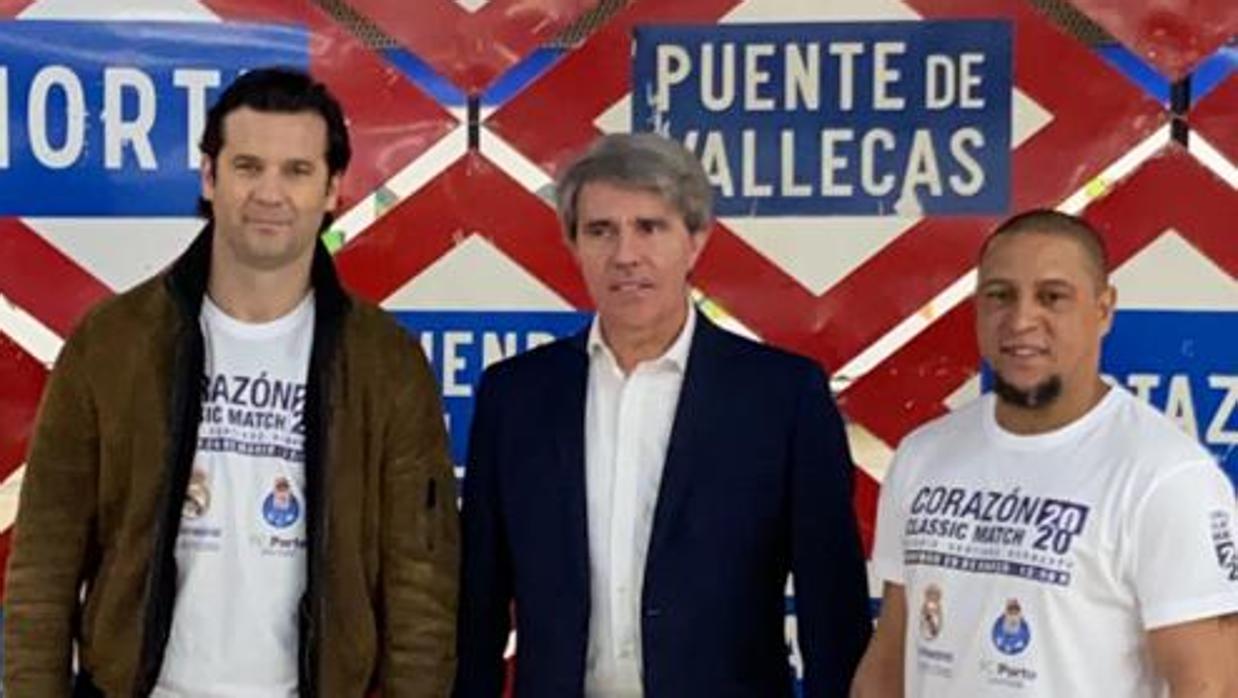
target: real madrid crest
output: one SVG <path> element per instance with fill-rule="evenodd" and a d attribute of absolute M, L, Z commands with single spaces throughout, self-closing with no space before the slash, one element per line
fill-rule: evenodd
<path fill-rule="evenodd" d="M 930 584 L 924 591 L 924 596 L 920 611 L 919 627 L 922 637 L 927 641 L 935 640 L 941 633 L 943 622 L 942 591 L 936 584 Z"/>
<path fill-rule="evenodd" d="M 191 520 L 197 519 L 206 514 L 210 507 L 211 501 L 211 491 L 209 485 L 209 478 L 206 471 L 195 467 L 192 471 L 187 487 L 182 509 L 183 518 Z"/>

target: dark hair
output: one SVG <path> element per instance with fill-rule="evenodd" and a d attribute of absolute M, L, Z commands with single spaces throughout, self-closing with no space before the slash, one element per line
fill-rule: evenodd
<path fill-rule="evenodd" d="M 245 107 L 261 112 L 288 113 L 314 112 L 324 119 L 327 129 L 327 148 L 325 156 L 329 177 L 345 171 L 352 156 L 347 127 L 341 106 L 325 85 L 299 69 L 284 67 L 267 67 L 246 72 L 231 83 L 220 95 L 208 112 L 199 150 L 214 162 L 224 146 L 225 135 L 223 124 L 225 117 L 232 112 Z M 211 203 L 199 197 L 198 214 L 210 221 L 213 217 Z"/>
<path fill-rule="evenodd" d="M 1109 257 L 1103 238 L 1097 229 L 1083 218 L 1051 209 L 1033 209 L 1012 216 L 997 226 L 984 242 L 977 260 L 982 261 L 988 250 L 997 238 L 1029 233 L 1035 233 L 1060 236 L 1074 241 L 1084 252 L 1097 283 L 1097 290 L 1103 290 L 1108 284 Z"/>

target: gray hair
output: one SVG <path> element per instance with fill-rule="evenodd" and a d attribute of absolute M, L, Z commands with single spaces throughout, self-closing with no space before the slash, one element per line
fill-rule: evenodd
<path fill-rule="evenodd" d="M 600 138 L 563 173 L 556 186 L 556 202 L 560 220 L 569 239 L 575 239 L 578 219 L 578 195 L 584 185 L 597 180 L 623 187 L 647 190 L 659 194 L 680 213 L 689 232 L 696 233 L 707 228 L 712 223 L 712 191 L 707 177 L 699 161 L 687 148 L 675 141 L 653 133 L 607 135 Z"/>

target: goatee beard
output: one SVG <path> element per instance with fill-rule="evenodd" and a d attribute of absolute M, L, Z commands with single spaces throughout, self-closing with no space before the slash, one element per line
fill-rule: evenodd
<path fill-rule="evenodd" d="M 1060 395 L 1062 391 L 1062 381 L 1060 376 L 1051 376 L 1038 384 L 1026 389 L 1019 388 L 1004 380 L 1001 375 L 994 372 L 994 378 L 993 389 L 998 398 L 1007 404 L 1026 409 L 1043 409 L 1055 401 Z"/>

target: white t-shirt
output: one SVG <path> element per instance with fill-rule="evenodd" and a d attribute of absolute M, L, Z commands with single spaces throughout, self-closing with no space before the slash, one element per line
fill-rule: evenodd
<path fill-rule="evenodd" d="M 907 696 L 999 696 L 1143 698 L 1167 694 L 1149 662 L 1146 634 L 1148 630 L 1238 611 L 1238 559 L 1235 555 L 1235 500 L 1233 487 L 1210 455 L 1160 414 L 1117 387 L 1086 415 L 1057 431 L 1022 437 L 1003 430 L 994 419 L 995 398 L 990 394 L 911 433 L 900 446 L 881 494 L 874 565 L 881 579 L 905 586 L 909 629 L 905 642 L 905 687 Z"/>
<path fill-rule="evenodd" d="M 314 318 L 312 293 L 290 313 L 269 323 L 249 324 L 229 317 L 205 298 L 200 321 L 205 339 L 205 375 L 202 381 L 203 415 L 175 553 L 178 569 L 177 594 L 171 632 L 154 698 L 267 698 L 297 695 L 298 633 L 297 610 L 306 582 L 303 412 Z"/>

